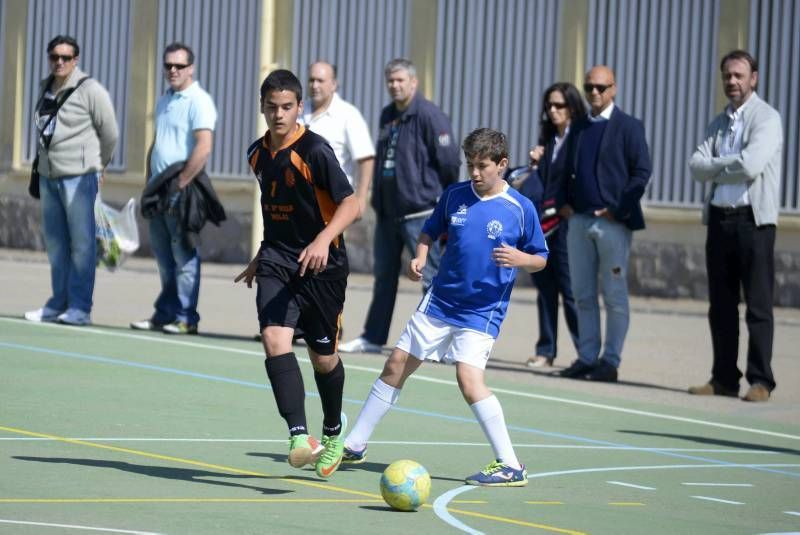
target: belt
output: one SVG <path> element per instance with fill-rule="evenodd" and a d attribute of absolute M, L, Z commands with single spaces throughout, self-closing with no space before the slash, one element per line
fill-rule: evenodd
<path fill-rule="evenodd" d="M 724 217 L 731 217 L 752 215 L 752 207 L 748 205 L 733 207 L 723 207 L 714 205 L 710 205 L 711 210 L 716 212 L 720 215 Z"/>

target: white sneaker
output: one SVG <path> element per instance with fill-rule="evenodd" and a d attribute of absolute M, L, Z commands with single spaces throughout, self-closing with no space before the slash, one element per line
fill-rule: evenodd
<path fill-rule="evenodd" d="M 57 321 L 62 324 L 77 326 L 82 326 L 91 324 L 91 320 L 89 314 L 78 309 L 71 308 L 57 317 Z"/>
<path fill-rule="evenodd" d="M 26 312 L 24 316 L 26 320 L 36 322 L 55 322 L 61 313 L 62 312 L 45 306 L 39 309 Z"/>
<path fill-rule="evenodd" d="M 338 347 L 338 351 L 342 353 L 382 353 L 382 346 L 370 342 L 361 336 L 355 339 L 345 343 L 340 344 Z"/>

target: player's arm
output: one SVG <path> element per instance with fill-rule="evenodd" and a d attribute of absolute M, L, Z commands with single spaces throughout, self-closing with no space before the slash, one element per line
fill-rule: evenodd
<path fill-rule="evenodd" d="M 359 202 L 359 208 L 358 221 L 362 218 L 366 210 L 374 169 L 375 157 L 368 157 L 358 160 L 358 182 L 356 195 Z"/>
<path fill-rule="evenodd" d="M 545 268 L 547 260 L 543 256 L 536 254 L 530 254 L 504 243 L 501 246 L 493 249 L 492 256 L 497 266 L 511 268 L 521 268 L 530 273 L 540 271 Z"/>
<path fill-rule="evenodd" d="M 252 288 L 252 282 L 255 277 L 258 263 L 257 261 L 258 255 L 252 259 L 248 265 L 234 280 L 235 284 L 244 279 L 245 283 L 246 283 L 248 288 Z"/>
<path fill-rule="evenodd" d="M 197 176 L 206 164 L 211 153 L 213 142 L 213 134 L 212 130 L 206 129 L 198 129 L 193 132 L 195 141 L 195 145 L 186 164 L 179 174 L 179 188 L 183 189 Z"/>
<path fill-rule="evenodd" d="M 416 256 L 410 262 L 408 270 L 408 277 L 414 282 L 421 280 L 423 270 L 426 265 L 428 252 L 433 242 L 433 238 L 424 232 L 421 232 L 416 249 Z"/>
<path fill-rule="evenodd" d="M 312 243 L 303 250 L 298 258 L 300 265 L 299 275 L 303 277 L 307 269 L 312 271 L 316 275 L 325 269 L 327 265 L 330 243 L 338 236 L 342 234 L 347 227 L 355 221 L 359 214 L 359 201 L 355 195 L 351 194 L 343 199 L 338 205 L 329 223 L 317 236 Z"/>

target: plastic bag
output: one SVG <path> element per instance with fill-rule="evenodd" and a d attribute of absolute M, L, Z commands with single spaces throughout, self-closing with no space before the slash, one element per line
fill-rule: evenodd
<path fill-rule="evenodd" d="M 102 265 L 111 271 L 119 267 L 127 256 L 137 250 L 139 246 L 139 238 L 135 212 L 135 199 L 131 198 L 121 210 L 117 210 L 102 202 L 102 199 L 98 195 L 94 205 L 96 224 L 97 256 L 97 265 Z"/>

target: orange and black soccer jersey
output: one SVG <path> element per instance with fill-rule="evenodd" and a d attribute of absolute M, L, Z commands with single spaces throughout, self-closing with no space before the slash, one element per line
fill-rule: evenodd
<path fill-rule="evenodd" d="M 260 261 L 276 264 L 294 270 L 299 269 L 298 256 L 329 223 L 338 205 L 348 196 L 353 194 L 353 190 L 344 174 L 332 149 L 322 137 L 298 125 L 298 132 L 289 138 L 277 152 L 273 153 L 269 147 L 269 132 L 250 146 L 247 153 L 248 161 L 259 183 L 261 195 L 260 200 L 264 225 L 264 233 L 259 255 Z M 320 278 L 332 279 L 347 277 L 348 265 L 343 236 L 339 235 L 331 244 L 326 271 L 319 274 Z"/>

